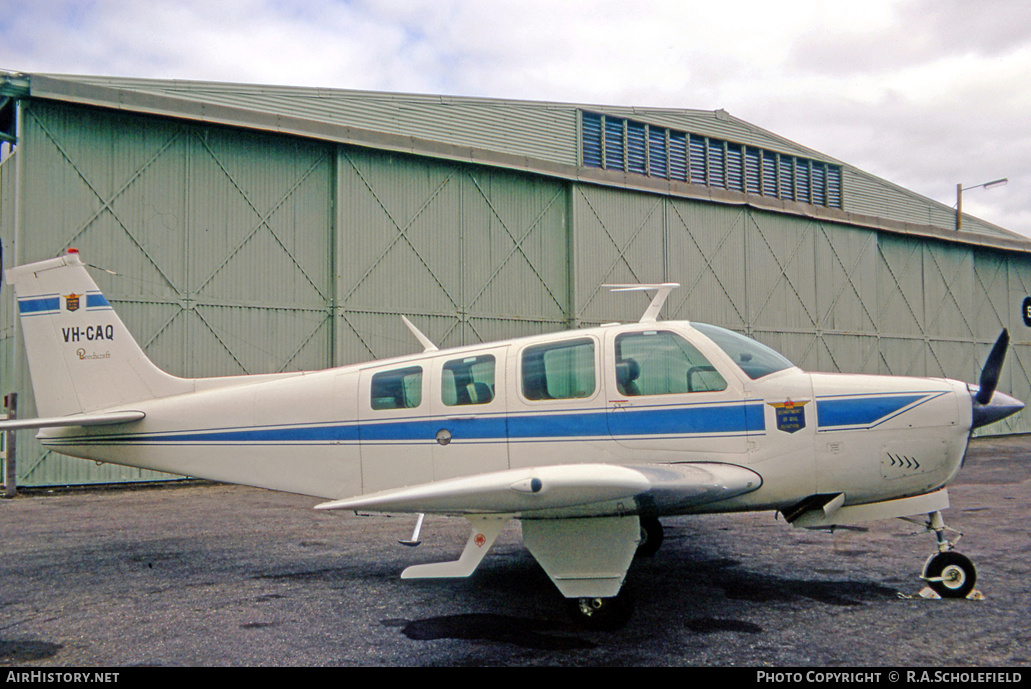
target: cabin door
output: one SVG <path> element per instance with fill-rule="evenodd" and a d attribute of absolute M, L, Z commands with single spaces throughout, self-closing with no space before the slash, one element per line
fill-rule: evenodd
<path fill-rule="evenodd" d="M 505 380 L 507 345 L 474 350 L 439 357 L 431 363 L 431 421 L 425 429 L 432 448 L 432 479 L 439 480 L 509 469 L 507 417 Z"/>
<path fill-rule="evenodd" d="M 429 416 L 432 403 L 427 360 L 374 367 L 362 370 L 359 378 L 358 411 L 363 494 L 393 488 L 433 481 L 433 441 Z"/>
<path fill-rule="evenodd" d="M 612 437 L 620 446 L 633 450 L 633 456 L 653 461 L 693 461 L 744 453 L 749 449 L 748 436 L 761 422 L 761 409 L 758 403 L 746 399 L 738 378 L 729 374 L 725 375 L 684 335 L 658 323 L 658 327 L 608 332 L 606 352 L 605 375 L 608 387 L 607 424 Z"/>

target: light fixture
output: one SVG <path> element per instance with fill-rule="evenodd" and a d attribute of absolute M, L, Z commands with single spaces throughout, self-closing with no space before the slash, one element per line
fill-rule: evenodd
<path fill-rule="evenodd" d="M 1008 178 L 1002 178 L 983 183 L 974 185 L 967 187 L 963 187 L 962 184 L 957 184 L 956 222 L 956 230 L 960 231 L 962 223 L 962 195 L 963 191 L 979 188 L 988 189 L 1008 184 Z"/>

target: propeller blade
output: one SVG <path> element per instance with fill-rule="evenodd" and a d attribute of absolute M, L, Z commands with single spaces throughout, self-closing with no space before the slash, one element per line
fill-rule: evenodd
<path fill-rule="evenodd" d="M 996 389 L 1009 341 L 1008 331 L 1004 329 L 993 347 L 985 363 L 980 377 L 979 386 L 975 399 L 979 404 L 984 405 L 989 403 Z"/>

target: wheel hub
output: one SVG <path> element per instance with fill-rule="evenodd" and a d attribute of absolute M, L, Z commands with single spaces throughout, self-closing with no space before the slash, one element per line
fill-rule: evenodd
<path fill-rule="evenodd" d="M 604 601 L 600 598 L 579 598 L 579 607 L 582 614 L 589 617 L 595 614 L 604 607 Z"/>
<path fill-rule="evenodd" d="M 966 575 L 962 568 L 954 565 L 950 565 L 944 569 L 941 575 L 941 580 L 944 585 L 951 589 L 958 589 L 962 587 L 966 579 Z"/>

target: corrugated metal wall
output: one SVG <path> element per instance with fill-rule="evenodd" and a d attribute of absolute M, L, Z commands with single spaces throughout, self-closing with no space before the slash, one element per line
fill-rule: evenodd
<path fill-rule="evenodd" d="M 405 314 L 439 346 L 452 346 L 524 335 L 563 327 L 568 313 L 567 248 L 567 185 L 532 176 L 341 147 L 338 156 L 339 269 L 337 347 L 338 361 L 351 361 L 413 352 L 414 340 L 398 317 Z"/>
<path fill-rule="evenodd" d="M 75 246 L 95 269 L 94 278 L 156 364 L 178 376 L 207 376 L 312 369 L 418 351 L 417 344 L 398 316 L 407 315 L 442 347 L 561 329 L 568 322 L 568 185 L 543 178 L 221 128 L 36 102 L 25 108 L 18 153 L 26 162 L 22 236 L 17 262 L 40 260 Z M 27 485 L 148 478 L 156 475 L 47 454 L 27 432 L 20 434 L 20 480 Z M 13 329 L 9 297 L 4 302 L 4 351 L 11 350 Z M 5 247 L 12 247 L 13 219 L 5 216 L 0 231 Z M 7 366 L 0 374 L 4 391 L 17 379 Z M 34 414 L 30 391 L 22 395 L 22 415 Z M 12 175 L 5 173 L 4 201 L 14 198 Z"/>
<path fill-rule="evenodd" d="M 743 332 L 775 348 L 804 369 L 897 375 L 942 376 L 976 382 L 989 349 L 1003 327 L 1010 329 L 1012 345 L 1001 387 L 1026 400 L 1031 396 L 1031 332 L 1023 323 L 1020 304 L 1031 288 L 1031 256 L 940 242 L 922 241 L 833 223 L 730 206 L 579 185 L 574 192 L 577 315 L 582 323 L 637 319 L 648 301 L 644 296 L 611 295 L 598 287 L 605 282 L 679 282 L 683 287 L 672 294 L 662 317 L 708 322 Z M 1024 413 L 985 429 L 985 433 L 1028 432 L 1031 424 Z"/>
<path fill-rule="evenodd" d="M 18 152 L 25 180 L 22 196 L 23 234 L 16 250 L 18 263 L 57 255 L 70 246 L 78 247 L 86 261 L 104 270 L 93 270 L 96 281 L 153 360 L 174 375 L 201 376 L 324 368 L 332 363 L 332 255 L 331 251 L 333 147 L 301 140 L 185 125 L 174 122 L 35 102 L 24 108 Z M 125 480 L 154 474 L 49 455 L 26 433 L 20 434 L 20 480 L 27 484 Z M 35 413 L 27 387 L 21 398 L 22 415 Z M 4 223 L 3 246 L 10 249 L 12 228 Z M 10 368 L 3 372 L 4 391 L 11 387 Z M 7 267 L 16 260 L 6 251 Z"/>
<path fill-rule="evenodd" d="M 94 271 L 97 281 L 155 362 L 176 375 L 197 376 L 320 368 L 419 350 L 398 316 L 407 314 L 437 345 L 450 346 L 638 317 L 649 300 L 643 294 L 610 294 L 604 283 L 677 281 L 684 286 L 671 296 L 662 317 L 712 322 L 754 336 L 808 369 L 947 376 L 974 381 L 999 329 L 1009 326 L 1015 342 L 1001 387 L 1026 400 L 1031 394 L 1031 351 L 1019 304 L 1031 290 L 1031 259 L 1021 254 L 909 238 L 786 214 L 557 180 L 492 168 L 175 121 L 34 101 L 25 105 L 17 155 L 0 166 L 0 231 L 7 267 L 12 266 L 13 199 L 21 193 L 23 233 L 17 261 L 39 260 L 76 245 L 88 262 L 118 274 Z M 23 432 L 19 481 L 37 485 L 154 478 L 154 474 L 48 455 Z M 11 297 L 2 300 L 3 392 L 14 386 Z M 1031 430 L 1022 415 L 992 431 Z M 23 189 L 14 189 L 13 160 L 22 166 Z M 31 393 L 23 390 L 22 415 L 32 414 Z"/>

